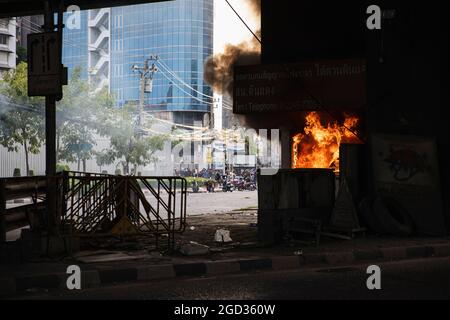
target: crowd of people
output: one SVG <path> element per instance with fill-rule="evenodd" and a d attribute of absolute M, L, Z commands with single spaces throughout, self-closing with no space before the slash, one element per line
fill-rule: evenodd
<path fill-rule="evenodd" d="M 175 175 L 186 178 L 200 178 L 207 179 L 205 186 L 208 192 L 214 192 L 217 187 L 222 187 L 223 191 L 246 190 L 256 190 L 257 178 L 256 168 L 236 168 L 232 170 L 220 170 L 210 169 L 194 170 L 187 168 L 179 170 L 176 170 Z M 194 180 L 192 187 L 195 192 L 199 190 L 198 182 Z"/>

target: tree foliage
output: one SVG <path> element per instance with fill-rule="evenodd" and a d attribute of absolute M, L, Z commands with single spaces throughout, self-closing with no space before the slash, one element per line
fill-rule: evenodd
<path fill-rule="evenodd" d="M 110 149 L 105 150 L 98 156 L 104 159 L 109 156 L 109 159 L 118 160 L 122 166 L 124 174 L 129 174 L 133 172 L 137 174 L 138 167 L 147 165 L 156 161 L 155 153 L 163 149 L 166 138 L 164 135 L 147 135 L 139 131 L 136 122 L 136 107 L 132 105 L 126 105 L 123 109 L 116 111 L 115 124 L 107 128 L 107 134 L 110 138 Z M 146 123 L 145 126 L 151 126 L 151 123 Z"/>
<path fill-rule="evenodd" d="M 116 108 L 114 99 L 107 88 L 95 91 L 83 77 L 81 68 L 75 68 L 72 73 L 68 85 L 63 88 L 63 99 L 57 103 L 56 117 L 57 155 L 58 163 L 77 163 L 79 171 L 83 164 L 83 171 L 86 171 L 86 161 L 95 158 L 99 167 L 110 165 L 118 162 L 122 167 L 125 174 L 130 174 L 132 168 L 136 174 L 138 166 L 145 166 L 155 161 L 155 153 L 163 148 L 166 137 L 161 135 L 149 135 L 144 132 L 138 132 L 136 121 L 136 106 L 128 105 L 121 109 Z M 0 143 L 10 151 L 17 152 L 21 147 L 25 150 L 27 171 L 29 171 L 28 153 L 39 153 L 45 141 L 44 98 L 28 98 L 27 93 L 27 63 L 20 63 L 15 70 L 5 74 L 0 87 L 0 98 L 3 97 L 0 112 Z M 95 150 L 97 137 L 105 137 L 110 140 L 110 147 L 99 152 Z M 146 122 L 146 126 L 152 125 Z"/>
<path fill-rule="evenodd" d="M 27 90 L 27 64 L 22 62 L 17 65 L 16 69 L 8 72 L 3 75 L 3 80 L 0 80 L 0 92 L 2 104 L 0 112 L 0 144 L 6 148 L 11 152 L 17 152 L 22 148 L 25 154 L 26 168 L 27 176 L 30 172 L 29 161 L 29 154 L 38 154 L 44 142 L 44 118 L 43 114 L 44 108 L 42 98 L 28 97 Z"/>
<path fill-rule="evenodd" d="M 75 68 L 72 73 L 69 85 L 64 88 L 63 98 L 57 105 L 57 149 L 59 162 L 61 161 L 78 164 L 78 170 L 80 170 L 80 164 L 83 163 L 83 171 L 86 171 L 86 162 L 95 156 L 96 134 L 104 134 L 109 123 L 108 119 L 113 111 L 114 99 L 109 93 L 107 89 L 96 91 L 92 90 L 87 80 L 82 78 L 82 68 Z"/>

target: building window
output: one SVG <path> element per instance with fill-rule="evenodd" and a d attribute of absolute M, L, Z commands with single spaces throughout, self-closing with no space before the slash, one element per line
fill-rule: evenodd
<path fill-rule="evenodd" d="M 123 26 L 123 15 L 118 15 L 114 17 L 116 18 L 115 19 L 114 23 L 116 28 L 122 28 Z"/>
<path fill-rule="evenodd" d="M 5 35 L 0 35 L 0 45 L 7 45 L 8 43 L 8 37 Z"/>
<path fill-rule="evenodd" d="M 113 71 L 113 75 L 117 77 L 123 76 L 123 65 L 119 64 L 115 65 L 114 66 Z"/>
<path fill-rule="evenodd" d="M 6 19 L 0 19 L 0 28 L 2 28 L 7 29 L 8 27 L 9 21 Z"/>
<path fill-rule="evenodd" d="M 123 39 L 118 39 L 114 41 L 114 50 L 117 51 L 122 51 L 123 49 Z"/>
<path fill-rule="evenodd" d="M 120 101 L 123 100 L 123 89 L 118 89 L 116 92 L 116 99 Z"/>
<path fill-rule="evenodd" d="M 7 64 L 8 64 L 8 54 L 4 52 L 0 52 L 0 63 Z"/>

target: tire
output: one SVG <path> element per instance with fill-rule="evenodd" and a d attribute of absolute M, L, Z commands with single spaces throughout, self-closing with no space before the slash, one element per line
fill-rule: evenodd
<path fill-rule="evenodd" d="M 414 229 L 414 223 L 406 209 L 396 200 L 390 197 L 379 197 L 374 200 L 372 207 L 372 211 L 382 229 L 388 234 L 396 236 L 400 236 L 404 237 L 413 235 Z"/>

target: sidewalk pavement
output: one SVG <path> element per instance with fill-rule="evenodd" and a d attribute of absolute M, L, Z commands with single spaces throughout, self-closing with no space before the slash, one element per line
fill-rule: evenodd
<path fill-rule="evenodd" d="M 254 242 L 242 242 L 256 237 L 256 230 L 253 225 L 249 226 L 248 222 L 256 219 L 252 214 L 240 212 L 235 214 L 194 217 L 189 220 L 190 224 L 184 240 L 195 238 L 201 240 L 200 234 L 208 239 L 217 227 L 224 227 L 230 231 L 235 244 L 211 247 L 210 253 L 204 256 L 188 257 L 178 254 L 167 256 L 145 250 L 114 252 L 102 250 L 83 252 L 73 257 L 58 261 L 45 261 L 16 265 L 0 265 L 0 297 L 9 297 L 39 290 L 66 290 L 67 267 L 74 264 L 80 266 L 82 273 L 82 288 L 87 288 L 124 282 L 161 280 L 179 277 L 193 277 L 216 276 L 233 273 L 274 270 L 300 269 L 308 267 L 335 266 L 363 263 L 372 264 L 383 261 L 450 256 L 450 239 L 422 238 L 386 238 L 370 236 L 348 241 L 324 240 L 319 247 L 291 244 L 265 247 Z M 195 225 L 194 230 L 189 228 Z"/>

